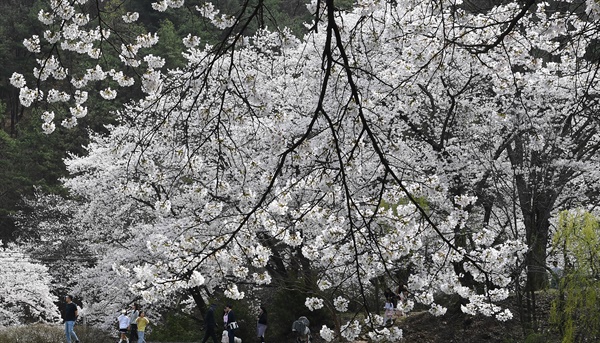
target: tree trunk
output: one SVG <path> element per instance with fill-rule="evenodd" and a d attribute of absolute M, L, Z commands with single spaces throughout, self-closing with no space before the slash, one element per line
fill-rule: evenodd
<path fill-rule="evenodd" d="M 528 248 L 524 262 L 527 276 L 525 292 L 533 292 L 546 288 L 548 281 L 546 266 L 546 256 L 550 225 L 549 220 L 558 192 L 549 181 L 553 171 L 547 168 L 543 171 L 537 171 L 533 166 L 526 177 L 523 173 L 515 174 L 516 189 L 518 194 L 519 206 L 522 212 L 526 235 L 526 241 Z M 518 169 L 523 168 L 525 157 L 522 138 L 516 138 L 514 147 L 506 147 L 512 165 Z M 539 156 L 534 154 L 530 158 L 532 166 L 545 165 L 544 160 Z"/>
<path fill-rule="evenodd" d="M 539 223 L 534 222 L 529 225 L 526 224 L 527 242 L 529 249 L 525 257 L 525 263 L 527 274 L 526 291 L 536 291 L 544 289 L 548 286 L 548 277 L 546 269 L 546 263 L 549 223 L 547 219 L 545 222 Z"/>

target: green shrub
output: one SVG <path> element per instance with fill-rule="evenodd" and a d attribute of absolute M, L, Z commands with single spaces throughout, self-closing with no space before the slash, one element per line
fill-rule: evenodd
<path fill-rule="evenodd" d="M 546 343 L 548 342 L 548 338 L 544 335 L 539 333 L 530 333 L 525 339 L 524 343 Z"/>
<path fill-rule="evenodd" d="M 196 342 L 202 340 L 203 334 L 200 329 L 201 326 L 198 321 L 191 317 L 180 313 L 170 313 L 165 316 L 164 323 L 153 325 L 151 326 L 151 330 L 149 334 L 147 334 L 149 339 L 156 342 Z M 218 311 L 214 311 L 217 321 L 219 320 L 218 315 Z"/>

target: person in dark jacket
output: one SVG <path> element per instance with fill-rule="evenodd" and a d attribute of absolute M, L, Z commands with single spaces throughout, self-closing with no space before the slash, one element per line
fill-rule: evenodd
<path fill-rule="evenodd" d="M 265 332 L 267 328 L 267 311 L 265 307 L 264 306 L 260 306 L 260 312 L 258 317 L 257 328 L 257 335 L 260 340 L 261 343 L 265 343 L 264 336 Z"/>
<path fill-rule="evenodd" d="M 78 309 L 76 304 L 72 302 L 72 295 L 66 295 L 65 299 L 66 303 L 64 315 L 65 331 L 67 343 L 72 343 L 72 337 L 75 337 L 75 343 L 79 343 L 80 342 L 78 338 L 73 329 L 78 316 Z"/>
<path fill-rule="evenodd" d="M 138 336 L 137 319 L 139 316 L 139 306 L 135 303 L 133 303 L 131 307 L 132 309 L 130 313 L 129 312 L 130 326 L 130 335 L 129 340 L 134 343 L 138 341 Z"/>
<path fill-rule="evenodd" d="M 204 337 L 201 343 L 206 343 L 211 336 L 214 343 L 218 343 L 219 342 L 215 331 L 216 327 L 216 322 L 214 312 L 216 306 L 215 304 L 211 304 L 208 309 L 205 315 L 204 321 L 205 331 Z"/>
<path fill-rule="evenodd" d="M 238 327 L 235 316 L 234 312 L 232 310 L 232 305 L 228 304 L 225 308 L 225 310 L 227 318 L 226 324 L 226 328 L 225 328 L 228 334 L 229 342 L 230 343 L 234 343 L 235 341 L 235 331 L 236 331 Z"/>

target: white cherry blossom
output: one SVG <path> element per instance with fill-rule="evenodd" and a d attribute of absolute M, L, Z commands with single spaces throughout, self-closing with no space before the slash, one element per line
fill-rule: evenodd
<path fill-rule="evenodd" d="M 123 21 L 127 23 L 132 23 L 138 20 L 139 18 L 139 13 L 137 12 L 127 12 L 126 14 L 122 16 Z"/>

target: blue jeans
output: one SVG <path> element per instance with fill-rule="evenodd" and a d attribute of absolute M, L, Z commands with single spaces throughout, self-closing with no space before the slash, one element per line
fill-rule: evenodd
<path fill-rule="evenodd" d="M 138 340 L 137 343 L 146 343 L 145 338 L 144 340 L 144 336 L 145 332 L 143 331 L 137 331 L 138 336 Z"/>
<path fill-rule="evenodd" d="M 80 340 L 78 338 L 74 331 L 74 329 L 75 321 L 65 321 L 65 332 L 67 343 L 71 343 L 71 337 L 74 336 L 76 342 Z"/>

